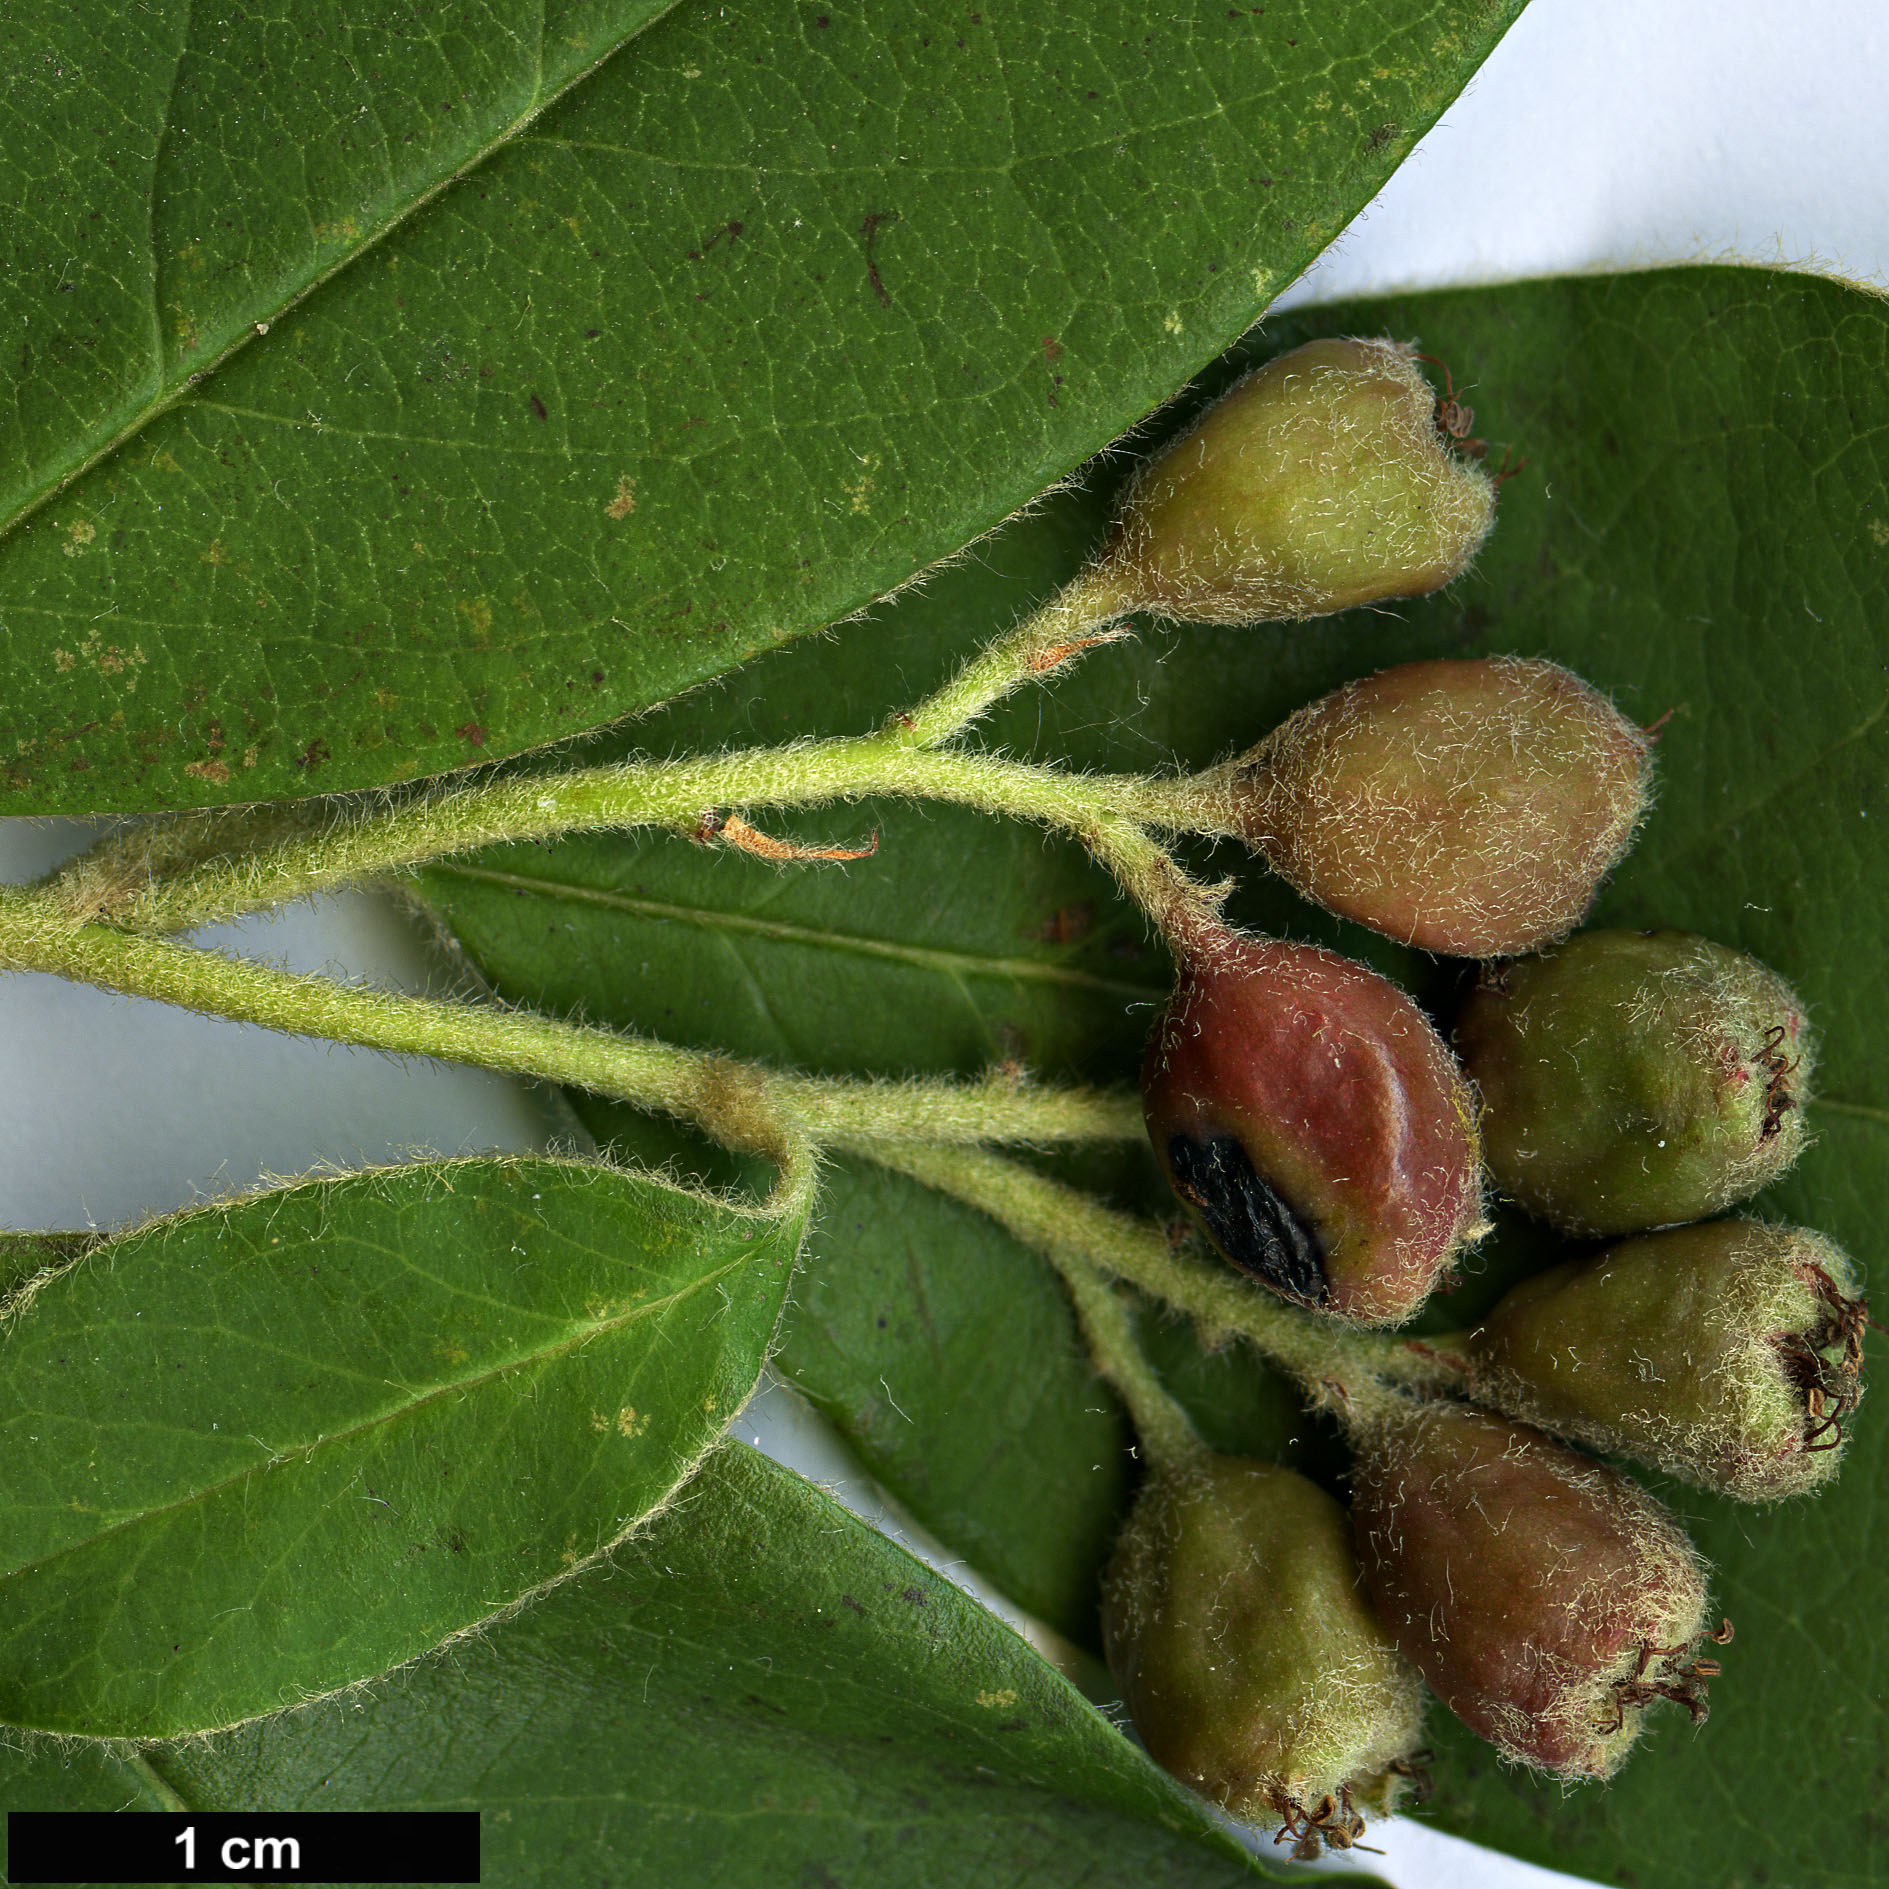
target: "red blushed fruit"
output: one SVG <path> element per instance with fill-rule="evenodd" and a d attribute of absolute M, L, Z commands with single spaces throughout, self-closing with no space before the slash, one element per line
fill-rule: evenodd
<path fill-rule="evenodd" d="M 1480 1197 L 1473 1103 L 1449 1051 L 1409 997 L 1361 965 L 1315 947 L 1229 937 L 1188 965 L 1149 1046 L 1143 1070 L 1144 1107 L 1151 1141 L 1172 1186 L 1225 1258 L 1295 1303 L 1363 1323 L 1390 1325 L 1413 1314 L 1479 1227 Z"/>
<path fill-rule="evenodd" d="M 1719 1668 L 1704 1652 L 1707 1589 L 1699 1558 L 1668 1512 L 1627 1477 L 1531 1429 L 1443 1402 L 1388 1413 L 1364 1426 L 1352 1478 L 1353 1522 L 1367 1589 L 1385 1629 L 1443 1702 L 1472 1730 L 1517 1761 L 1566 1779 L 1606 1778 L 1624 1761 L 1647 1708 L 1668 1699 L 1704 1719 L 1706 1685 Z"/>

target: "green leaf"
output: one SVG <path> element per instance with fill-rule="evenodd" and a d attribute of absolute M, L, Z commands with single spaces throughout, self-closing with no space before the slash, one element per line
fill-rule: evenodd
<path fill-rule="evenodd" d="M 125 1747 L 83 1743 L 60 1749 L 42 1743 L 27 1747 L 0 1745 L 0 1807 L 9 1812 L 65 1811 L 110 1812 L 170 1809 L 174 1807 L 161 1780 L 150 1775 L 143 1760 L 131 1757 Z M 7 1881 L 6 1819 L 0 1816 L 0 1882 Z"/>
<path fill-rule="evenodd" d="M 0 195 L 9 212 L 0 330 L 20 338 L 0 432 L 0 811 L 91 811 L 250 800 L 393 782 L 537 745 L 645 706 L 782 640 L 844 616 L 986 529 L 1143 415 L 1246 326 L 1363 205 L 1487 55 L 1523 0 L 1423 0 L 1395 11 L 1309 0 L 1155 13 L 1121 0 L 1051 14 L 880 0 L 822 15 L 782 3 L 661 10 L 654 0 L 567 0 L 553 8 L 303 5 L 293 20 L 164 0 L 97 13 L 24 0 L 9 13 Z"/>
<path fill-rule="evenodd" d="M 719 1449 L 652 1531 L 514 1618 L 375 1689 L 147 1758 L 149 1766 L 190 1809 L 480 1809 L 485 1879 L 518 1886 L 588 1881 L 741 1885 L 856 1883 L 887 1889 L 982 1882 L 1095 1889 L 1208 1889 L 1264 1876 L 1192 1798 L 1162 1774 L 1018 1638 L 956 1588 L 789 1472 L 738 1445 Z M 0 1754 L 0 1792 L 31 1784 L 60 1761 Z"/>
<path fill-rule="evenodd" d="M 1064 1294 L 1037 1256 L 1002 1235 L 980 1214 L 867 1164 L 831 1168 L 806 1272 L 797 1287 L 787 1343 L 776 1363 L 845 1434 L 876 1478 L 931 1530 L 1030 1612 L 1080 1645 L 1093 1643 L 1098 1575 L 1127 1497 L 1131 1433 L 1114 1396 L 1094 1377 Z"/>
<path fill-rule="evenodd" d="M 659 1507 L 753 1389 L 785 1295 L 800 1228 L 622 1172 L 570 1162 L 489 1160 L 439 1163 L 304 1184 L 181 1216 L 104 1244 L 19 1298 L 0 1353 L 0 1721 L 86 1736 L 159 1737 L 229 1724 L 382 1672 L 568 1573 Z"/>
<path fill-rule="evenodd" d="M 26 1233 L 0 1232 L 0 1303 L 40 1272 L 65 1263 L 94 1243 L 94 1235 L 74 1232 Z"/>
<path fill-rule="evenodd" d="M 1203 763 L 1255 741 L 1282 716 L 1348 677 L 1415 656 L 1511 651 L 1565 660 L 1660 732 L 1660 797 L 1637 848 L 1602 897 L 1595 923 L 1691 927 L 1771 961 L 1805 993 L 1824 1038 L 1813 1149 L 1759 1209 L 1822 1228 L 1867 1261 L 1889 1209 L 1889 969 L 1878 946 L 1889 912 L 1889 521 L 1880 441 L 1889 435 L 1889 313 L 1879 298 L 1827 281 L 1755 271 L 1703 269 L 1517 285 L 1305 312 L 1276 322 L 1200 389 L 1316 332 L 1394 332 L 1447 359 L 1491 440 L 1526 456 L 1477 571 L 1444 597 L 1292 629 L 1150 631 L 994 719 L 990 743 L 1092 767 Z M 788 927 L 828 934 L 825 963 L 848 963 L 899 914 L 902 964 L 936 953 L 930 981 L 906 970 L 878 1001 L 851 970 L 838 1051 L 849 1067 L 966 1066 L 1004 1050 L 1001 1020 L 1028 1015 L 1022 1051 L 1047 1072 L 1130 1080 L 1141 1026 L 1079 986 L 990 968 L 995 934 L 1029 964 L 1089 967 L 1133 927 L 1102 890 L 1082 944 L 1026 936 L 1071 897 L 1080 868 L 1063 845 L 937 811 L 889 807 L 804 818 L 791 831 L 878 824 L 880 854 L 846 871 L 784 877 L 677 846 L 582 843 L 432 873 L 427 895 L 513 995 L 566 996 L 536 944 L 564 926 L 562 950 L 608 947 L 633 975 L 599 975 L 582 990 L 591 1015 L 818 1063 L 829 1039 L 807 1011 L 831 976 L 808 938 L 790 976 L 771 952 Z M 1667 1489 L 1720 1571 L 1718 1593 L 1740 1630 L 1704 1730 L 1667 1722 L 1606 1792 L 1534 1784 L 1438 1716 L 1438 1816 L 1451 1827 L 1554 1866 L 1645 1889 L 1772 1876 L 1806 1886 L 1852 1880 L 1872 1849 L 1889 1661 L 1889 1581 L 1868 1552 L 1889 1446 L 1867 1406 L 1841 1483 L 1814 1504 L 1762 1513 Z M 845 726 L 871 726 L 863 677 L 885 677 L 875 706 L 916 693 L 960 652 L 1069 573 L 1104 526 L 1112 469 L 981 547 L 980 556 L 829 643 L 783 654 L 744 677 L 753 739 L 801 727 L 805 704 L 839 683 Z M 982 1334 L 973 1372 L 942 1350 L 924 1396 L 938 1435 L 867 1459 L 943 1540 L 1007 1578 L 1050 1559 L 1013 1503 L 966 1517 L 925 1499 L 924 1452 L 977 1454 L 991 1443 L 983 1387 L 1041 1370 L 1039 1313 L 1021 1319 L 1014 1345 L 988 1306 L 951 1306 L 953 1327 Z M 1237 916 L 1368 956 L 1446 1011 L 1461 974 L 1314 913 L 1228 848 L 1206 863 L 1244 875 Z M 874 1377 L 910 1353 L 909 1337 L 822 1309 L 821 1346 L 797 1330 L 785 1356 L 859 1438 Z M 977 1270 L 913 1208 L 898 1209 L 899 1235 L 845 1256 L 827 1231 L 802 1298 L 820 1307 L 828 1268 L 849 1263 L 879 1281 L 903 1249 L 946 1257 L 920 1277 L 935 1318 L 941 1278 L 974 1296 L 1021 1269 L 993 1228 Z M 1429 1315 L 1436 1327 L 1463 1322 L 1551 1250 L 1541 1231 L 1508 1215 L 1459 1294 Z M 717 1011 L 680 965 L 689 952 L 758 993 L 771 1038 L 735 998 Z M 627 886 L 661 871 L 660 911 L 608 906 L 619 868 Z M 676 711 L 729 734 L 741 722 L 713 692 Z M 1112 973 L 1155 994 L 1162 974 L 1152 958 Z M 666 716 L 643 733 L 652 746 L 701 734 Z M 1080 1565 L 1057 1568 L 1055 1593 L 1080 1593 Z M 978 944 L 981 976 L 959 973 L 965 939 Z"/>

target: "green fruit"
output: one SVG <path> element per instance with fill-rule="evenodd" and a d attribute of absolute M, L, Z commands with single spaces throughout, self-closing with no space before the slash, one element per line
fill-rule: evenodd
<path fill-rule="evenodd" d="M 1647 799 L 1651 747 L 1644 733 L 1578 677 L 1552 663 L 1503 658 L 1409 663 L 1349 684 L 1298 712 L 1224 774 L 1227 823 L 1308 899 L 1400 940 L 1439 953 L 1490 958 L 1530 950 L 1565 935 L 1584 915 L 1603 877 L 1624 857 Z"/>
<path fill-rule="evenodd" d="M 1366 1429 L 1353 1473 L 1353 1517 L 1366 1584 L 1383 1625 L 1449 1710 L 1506 1756 L 1564 1779 L 1606 1778 L 1623 1763 L 1648 1705 L 1670 1698 L 1703 1719 L 1705 1682 L 1718 1672 L 1716 1661 L 1699 1657 L 1706 1617 L 1706 1581 L 1695 1551 L 1667 1512 L 1627 1477 L 1534 1430 L 1449 1403 L 1404 1406 Z"/>
<path fill-rule="evenodd" d="M 1300 1474 L 1272 1465 L 1204 1453 L 1154 1468 L 1135 1504 L 1107 1570 L 1102 1615 L 1104 1650 L 1141 1738 L 1157 1762 L 1196 1791 L 1243 1819 L 1281 1824 L 1283 1835 L 1347 1847 L 1362 1827 L 1360 1811 L 1388 1812 L 1414 1769 L 1423 1705 L 1422 1683 L 1388 1640 L 1360 1593 L 1357 1565 L 1343 1506 Z"/>
<path fill-rule="evenodd" d="M 1318 616 L 1375 600 L 1423 595 L 1448 583 L 1466 568 L 1493 522 L 1494 486 L 1489 477 L 1450 448 L 1435 422 L 1435 397 L 1409 349 L 1388 340 L 1329 339 L 1310 342 L 1244 377 L 1144 466 L 1130 489 L 1102 563 L 1139 608 L 1179 620 L 1233 623 Z"/>
<path fill-rule="evenodd" d="M 1769 1501 L 1810 1491 L 1835 1476 L 1844 1439 L 1843 1423 L 1859 1398 L 1865 1304 L 1853 1296 L 1853 1270 L 1842 1251 L 1813 1231 L 1723 1219 L 1629 1239 L 1594 1257 L 1559 1265 L 1515 1287 L 1462 1343 L 1477 1400 L 1564 1436 L 1659 1467 L 1702 1487 L 1749 1501 Z"/>
<path fill-rule="evenodd" d="M 1754 959 L 1682 932 L 1581 933 L 1550 953 L 1491 968 L 1461 1014 L 1456 1037 L 1465 1065 L 1482 1093 L 1486 1158 L 1500 1188 L 1528 1211 L 1578 1235 L 1612 1235 L 1709 1218 L 1755 1192 L 1787 1170 L 1805 1143 L 1803 1104 L 1813 1056 L 1804 1005 L 1782 979 Z"/>

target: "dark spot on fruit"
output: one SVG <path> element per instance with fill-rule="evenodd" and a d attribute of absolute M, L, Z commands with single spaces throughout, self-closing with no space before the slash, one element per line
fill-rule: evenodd
<path fill-rule="evenodd" d="M 1215 1244 L 1230 1261 L 1283 1293 L 1307 1305 L 1323 1305 L 1330 1295 L 1322 1251 L 1314 1235 L 1254 1167 L 1239 1139 L 1221 1133 L 1201 1139 L 1177 1132 L 1168 1140 L 1167 1157 L 1176 1191 L 1197 1211 Z"/>

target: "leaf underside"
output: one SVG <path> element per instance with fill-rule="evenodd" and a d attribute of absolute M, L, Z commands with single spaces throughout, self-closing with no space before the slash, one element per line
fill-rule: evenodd
<path fill-rule="evenodd" d="M 0 812 L 77 813 L 246 801 L 385 784 L 489 760 L 638 711 L 779 642 L 846 615 L 997 522 L 1146 413 L 1249 323 L 1369 199 L 1501 37 L 1523 0 L 1420 0 L 1386 11 L 1283 0 L 1266 7 L 989 9 L 884 0 L 838 9 L 621 0 L 496 1 L 479 9 L 309 0 L 289 15 L 158 0 L 110 12 L 18 0 L 0 23 L 0 332 L 12 337 L 0 421 Z"/>
<path fill-rule="evenodd" d="M 1146 768 L 1219 759 L 1339 681 L 1411 657 L 1512 652 L 1566 661 L 1659 733 L 1659 802 L 1593 922 L 1688 927 L 1764 958 L 1801 990 L 1824 1037 L 1811 1151 L 1756 1210 L 1822 1228 L 1869 1266 L 1889 1217 L 1889 777 L 1889 316 L 1878 298 L 1832 282 L 1758 271 L 1702 269 L 1524 284 L 1309 311 L 1276 321 L 1201 387 L 1315 333 L 1391 332 L 1447 360 L 1496 450 L 1527 457 L 1476 571 L 1442 597 L 1301 627 L 1240 630 L 1154 627 L 992 717 L 989 744 L 1081 765 Z M 1047 1075 L 1129 1081 L 1166 972 L 1133 918 L 1068 845 L 950 809 L 876 804 L 767 823 L 791 835 L 882 834 L 871 863 L 790 874 L 660 839 L 597 839 L 483 855 L 426 874 L 424 897 L 506 996 L 766 1058 L 840 1070 L 975 1069 L 1012 1057 Z M 1763 1513 L 1660 1485 L 1718 1569 L 1717 1596 L 1740 1630 L 1702 1731 L 1668 1711 L 1612 1786 L 1568 1791 L 1514 1773 L 1437 1711 L 1437 1820 L 1518 1855 L 1636 1889 L 1770 1879 L 1831 1886 L 1867 1878 L 1880 1853 L 1875 1796 L 1889 1677 L 1889 1592 L 1868 1547 L 1889 1444 L 1866 1406 L 1840 1484 L 1814 1502 Z M 1042 1269 L 998 1234 L 906 1184 L 847 1171 L 813 1243 L 782 1361 L 921 1522 L 1079 1639 L 1094 1633 L 1087 1598 L 1128 1488 L 1119 1415 L 1082 1369 L 1073 1329 Z M 1119 469 L 1105 466 L 960 564 L 828 641 L 773 656 L 634 731 L 650 750 L 870 726 L 1075 570 L 1102 532 Z M 1237 1352 L 1182 1368 L 1185 1333 L 1165 1327 L 1162 1363 L 1230 1446 L 1332 1469 L 1328 1440 L 1293 1423 L 1256 1366 Z M 1230 848 L 1200 863 L 1242 876 L 1234 914 L 1258 928 L 1334 943 L 1401 978 L 1447 1019 L 1464 974 L 1311 911 Z M 1544 1233 L 1507 1213 L 1460 1290 L 1429 1316 L 1436 1329 L 1472 1320 L 1510 1280 L 1556 1251 Z M 1147 1199 L 1144 1173 L 1111 1151 L 1086 1163 L 1096 1185 Z M 633 1134 L 626 1115 L 579 1100 L 601 1135 Z"/>

